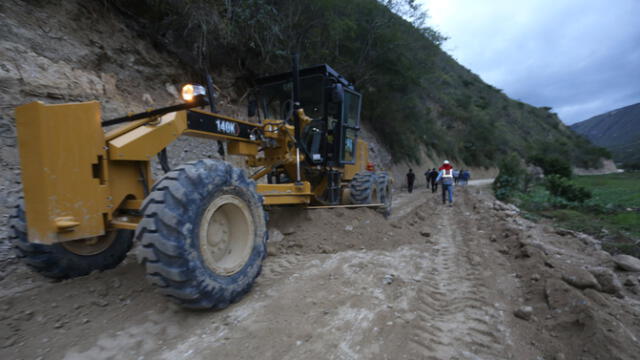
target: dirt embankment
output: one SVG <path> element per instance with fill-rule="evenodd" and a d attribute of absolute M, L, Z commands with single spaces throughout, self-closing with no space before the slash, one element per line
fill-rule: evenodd
<path fill-rule="evenodd" d="M 492 200 L 486 189 L 458 188 L 454 207 L 441 206 L 439 196 L 421 190 L 412 194 L 396 194 L 396 205 L 402 215 L 386 220 L 374 211 L 366 209 L 315 210 L 281 209 L 270 212 L 270 254 L 252 291 L 245 298 L 225 310 L 214 312 L 192 312 L 179 309 L 155 292 L 144 279 L 144 271 L 133 255 L 117 269 L 55 284 L 30 272 L 24 265 L 15 266 L 0 284 L 0 358 L 92 359 L 129 358 L 186 359 L 228 358 L 249 360 L 258 354 L 265 359 L 327 358 L 340 359 L 635 359 L 640 347 L 637 337 L 640 327 L 638 272 L 622 271 L 611 256 L 599 249 L 598 242 L 587 236 L 531 223 L 519 217 L 517 209 Z"/>

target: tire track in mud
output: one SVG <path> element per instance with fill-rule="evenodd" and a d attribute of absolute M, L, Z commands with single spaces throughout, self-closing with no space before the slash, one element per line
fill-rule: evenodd
<path fill-rule="evenodd" d="M 483 283 L 482 266 L 473 255 L 481 252 L 474 243 L 473 239 L 465 238 L 463 229 L 472 229 L 475 225 L 469 217 L 463 216 L 463 208 L 446 208 L 439 206 L 431 206 L 432 212 L 430 217 L 438 227 L 433 236 L 435 242 L 432 249 L 426 255 L 422 265 L 430 276 L 422 280 L 417 290 L 415 306 L 416 321 L 410 341 L 412 351 L 418 358 L 427 359 L 467 359 L 502 359 L 509 358 L 506 352 L 508 346 L 504 342 L 505 337 L 499 324 L 504 322 L 500 313 L 489 299 L 488 289 Z M 463 192 L 462 198 L 466 197 Z"/>

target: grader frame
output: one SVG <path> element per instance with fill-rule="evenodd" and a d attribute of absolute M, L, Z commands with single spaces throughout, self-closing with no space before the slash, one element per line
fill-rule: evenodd
<path fill-rule="evenodd" d="M 360 96 L 346 80 L 325 64 L 298 72 L 295 59 L 293 72 L 263 78 L 264 94 L 259 95 L 263 116 L 255 123 L 217 114 L 212 95 L 207 99 L 201 86 L 185 103 L 105 121 L 101 121 L 100 102 L 50 105 L 36 102 L 17 107 L 16 116 L 22 172 L 24 199 L 10 219 L 14 244 L 19 254 L 35 270 L 49 277 L 68 278 L 114 267 L 124 259 L 134 236 L 140 243 L 140 258 L 146 267 L 148 279 L 171 299 L 188 308 L 222 308 L 244 295 L 259 274 L 262 260 L 266 254 L 267 229 L 263 206 L 295 205 L 336 206 L 350 201 L 359 206 L 379 207 L 387 215 L 391 204 L 391 180 L 385 172 L 374 172 L 368 160 L 368 145 L 358 137 Z M 205 159 L 182 165 L 172 170 L 168 165 L 166 148 L 181 135 L 227 141 L 227 154 L 245 157 L 247 167 L 257 170 L 247 179 L 244 172 L 225 162 Z M 299 74 L 315 76 L 315 89 L 304 100 L 310 102 L 311 118 L 300 103 Z M 154 182 L 151 162 L 156 155 L 166 175 Z M 276 174 L 276 182 L 256 183 L 249 181 Z M 281 120 L 270 117 L 269 107 L 281 111 Z M 103 126 L 121 125 L 105 133 Z M 211 111 L 199 109 L 209 104 Z M 213 86 L 208 78 L 209 94 Z"/>
<path fill-rule="evenodd" d="M 104 133 L 102 127 L 99 101 L 82 103 L 51 105 L 35 102 L 18 107 L 16 113 L 25 203 L 29 241 L 43 245 L 104 235 L 110 229 L 136 229 L 139 219 L 136 214 L 153 183 L 151 160 L 181 135 L 187 135 L 227 141 L 228 154 L 245 156 L 249 167 L 262 168 L 250 177 L 255 180 L 265 176 L 277 166 L 293 169 L 304 160 L 305 155 L 296 153 L 296 128 L 283 120 L 266 119 L 258 124 L 194 108 L 139 119 Z M 264 205 L 309 205 L 326 191 L 327 181 L 314 186 L 307 180 L 281 184 L 257 184 L 257 192 L 262 195 Z M 368 162 L 367 144 L 358 138 L 354 163 L 343 165 L 342 180 L 350 181 L 357 172 L 366 170 Z M 312 121 L 301 108 L 294 110 L 302 128 Z"/>

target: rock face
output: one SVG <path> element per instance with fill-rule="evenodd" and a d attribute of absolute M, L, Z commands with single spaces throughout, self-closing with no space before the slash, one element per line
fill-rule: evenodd
<path fill-rule="evenodd" d="M 640 272 L 640 259 L 636 258 L 632 256 L 626 255 L 620 254 L 622 255 L 617 255 L 612 258 L 616 265 L 622 269 L 627 271 L 636 272 Z"/>
<path fill-rule="evenodd" d="M 148 41 L 138 36 L 134 24 L 123 23 L 103 14 L 112 11 L 104 2 L 70 0 L 62 2 L 2 2 L 0 6 L 0 120 L 0 264 L 12 256 L 8 249 L 6 218 L 22 193 L 14 111 L 17 106 L 35 101 L 41 101 L 47 104 L 92 101 L 100 101 L 103 120 L 143 110 L 176 104 L 180 102 L 177 89 L 182 83 L 193 80 L 192 75 L 175 58 L 157 49 Z M 214 143 L 209 140 L 182 136 L 168 147 L 170 167 L 174 167 L 191 160 L 218 157 Z M 220 93 L 218 107 L 222 114 L 243 118 L 245 110 L 231 105 L 227 99 L 236 97 L 230 89 Z M 213 73 L 217 86 L 228 89 L 228 80 L 220 73 Z M 162 174 L 154 164 L 153 169 L 155 177 Z M 240 163 L 232 157 L 227 157 L 230 161 Z"/>

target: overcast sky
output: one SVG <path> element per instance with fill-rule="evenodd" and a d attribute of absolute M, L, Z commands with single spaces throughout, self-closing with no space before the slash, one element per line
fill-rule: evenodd
<path fill-rule="evenodd" d="M 640 0 L 420 0 L 431 17 L 429 24 L 450 38 L 442 47 L 458 61 L 477 74 L 486 82 L 504 91 L 510 97 L 538 106 L 551 106 L 565 124 L 571 124 L 610 110 L 640 102 Z"/>

